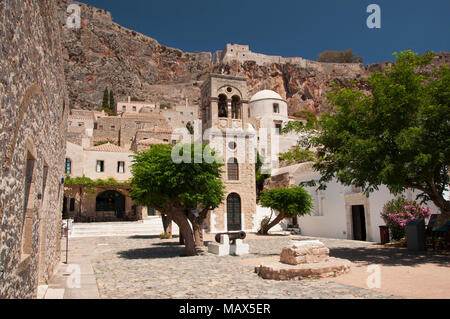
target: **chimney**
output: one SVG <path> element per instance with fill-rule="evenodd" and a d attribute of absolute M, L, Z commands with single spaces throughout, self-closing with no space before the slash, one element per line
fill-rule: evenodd
<path fill-rule="evenodd" d="M 132 102 L 131 101 L 131 96 L 128 96 L 128 103 Z"/>

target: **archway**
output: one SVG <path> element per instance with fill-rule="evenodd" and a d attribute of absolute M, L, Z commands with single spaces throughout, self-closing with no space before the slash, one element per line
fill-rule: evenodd
<path fill-rule="evenodd" d="M 232 99 L 232 119 L 240 119 L 242 118 L 241 115 L 242 114 L 241 109 L 241 104 L 240 97 L 236 96 L 233 96 Z"/>
<path fill-rule="evenodd" d="M 239 195 L 235 193 L 233 193 L 228 196 L 227 201 L 227 226 L 228 231 L 238 231 L 242 229 L 241 218 L 241 199 Z"/>
<path fill-rule="evenodd" d="M 125 208 L 125 196 L 118 192 L 113 190 L 109 190 L 101 193 L 97 196 L 96 201 L 96 211 L 114 211 L 117 218 L 124 218 Z"/>
<path fill-rule="evenodd" d="M 219 94 L 218 109 L 218 117 L 221 118 L 227 118 L 228 116 L 228 109 L 227 100 L 227 96 L 223 94 L 221 94 L 220 96 Z"/>

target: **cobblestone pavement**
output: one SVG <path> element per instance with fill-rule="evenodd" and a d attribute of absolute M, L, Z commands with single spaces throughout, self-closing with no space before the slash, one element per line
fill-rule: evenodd
<path fill-rule="evenodd" d="M 232 256 L 220 257 L 208 253 L 193 257 L 183 257 L 184 248 L 178 245 L 177 239 L 163 241 L 154 236 L 86 238 L 71 238 L 70 247 L 71 255 L 80 258 L 88 258 L 93 266 L 101 298 L 126 299 L 190 299 L 251 299 L 255 298 L 268 299 L 311 298 L 317 299 L 344 298 L 395 298 L 388 295 L 369 290 L 313 279 L 297 281 L 277 281 L 265 280 L 257 276 L 253 266 L 244 263 L 245 259 L 252 259 L 279 255 L 283 246 L 294 237 L 262 237 L 251 235 L 246 241 L 250 246 L 250 255 L 239 257 Z M 370 245 L 366 243 L 347 241 L 322 239 L 331 250 L 335 247 L 358 247 Z M 213 240 L 209 234 L 206 240 Z"/>

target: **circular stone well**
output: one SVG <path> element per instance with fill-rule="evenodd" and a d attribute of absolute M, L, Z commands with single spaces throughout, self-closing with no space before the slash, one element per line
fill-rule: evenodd
<path fill-rule="evenodd" d="M 280 262 L 267 262 L 255 268 L 255 272 L 261 277 L 265 279 L 278 280 L 300 280 L 306 278 L 317 278 L 332 277 L 349 272 L 352 265 L 352 263 L 347 260 L 330 257 L 327 262 L 319 263 L 294 265 L 284 264 Z"/>
<path fill-rule="evenodd" d="M 283 249 L 279 260 L 268 260 L 259 266 L 255 268 L 255 272 L 264 279 L 281 280 L 290 280 L 308 278 L 326 277 L 335 276 L 348 272 L 353 264 L 348 260 L 329 257 L 329 249 L 321 242 L 317 240 L 303 241 L 297 241 L 293 240 Z"/>

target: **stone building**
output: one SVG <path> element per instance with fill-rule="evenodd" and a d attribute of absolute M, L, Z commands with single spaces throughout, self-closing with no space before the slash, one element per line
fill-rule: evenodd
<path fill-rule="evenodd" d="M 142 208 L 135 205 L 129 195 L 130 187 L 127 182 L 132 178 L 131 169 L 133 152 L 127 149 L 108 143 L 92 147 L 85 148 L 79 145 L 67 142 L 66 162 L 65 171 L 66 175 L 73 179 L 77 177 L 86 177 L 93 181 L 102 180 L 106 182 L 111 178 L 115 181 L 94 186 L 78 185 L 65 185 L 64 194 L 63 212 L 65 218 L 71 218 L 78 222 L 91 221 L 107 221 L 130 220 L 138 220 L 142 219 Z"/>
<path fill-rule="evenodd" d="M 195 123 L 193 122 L 199 119 L 198 109 L 198 105 L 190 105 L 186 99 L 186 104 L 181 106 L 173 106 L 163 105 L 159 103 L 155 103 L 148 101 L 131 101 L 131 97 L 128 97 L 128 101 L 124 102 L 118 102 L 116 110 L 119 115 L 124 113 L 128 116 L 147 114 L 159 115 L 167 121 L 172 130 L 186 127 L 188 122 Z"/>
<path fill-rule="evenodd" d="M 59 25 L 54 0 L 27 1 L 11 0 L 0 2 L 0 110 L 0 157 L 2 165 L 0 171 L 0 298 L 36 298 L 38 285 L 49 280 L 60 260 L 61 216 L 63 197 L 63 189 L 61 182 L 63 171 L 68 98 L 66 91 Z"/>
<path fill-rule="evenodd" d="M 116 116 L 108 116 L 105 112 L 73 110 L 68 119 L 68 134 L 65 173 L 73 180 L 66 183 L 64 191 L 64 197 L 63 210 L 65 219 L 69 217 L 81 222 L 139 220 L 147 216 L 148 209 L 134 204 L 129 194 L 130 189 L 129 182 L 132 177 L 131 170 L 133 152 L 146 149 L 155 144 L 167 144 L 176 142 L 173 138 L 177 136 L 172 130 L 165 117 L 147 103 L 135 111 L 131 107 L 131 111 L 125 110 Z M 101 181 L 101 185 L 93 186 L 74 184 L 73 179 L 84 177 L 97 182 Z"/>
<path fill-rule="evenodd" d="M 218 208 L 211 212 L 206 223 L 210 232 L 245 230 L 249 231 L 253 230 L 253 217 L 256 212 L 255 158 L 255 142 L 256 134 L 254 130 L 249 130 L 248 109 L 249 111 L 247 86 L 245 78 L 212 74 L 202 87 L 202 124 L 204 136 L 204 143 L 216 150 L 223 159 L 225 164 L 222 178 L 226 188 L 225 200 Z"/>

